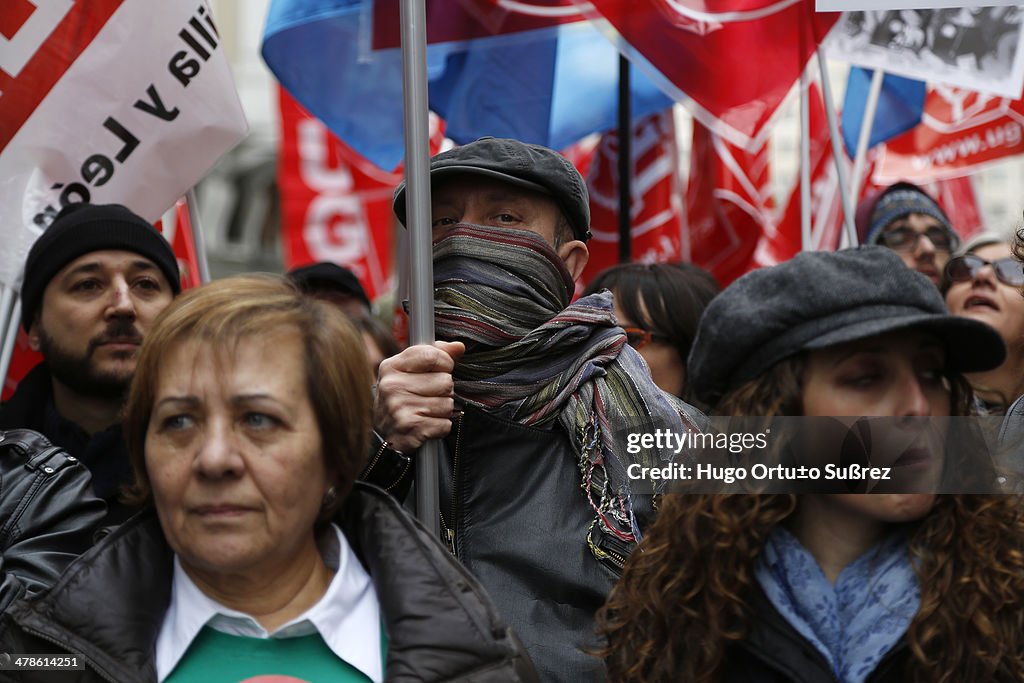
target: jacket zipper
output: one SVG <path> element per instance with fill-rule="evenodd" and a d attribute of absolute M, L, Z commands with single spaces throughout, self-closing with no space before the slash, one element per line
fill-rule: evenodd
<path fill-rule="evenodd" d="M 450 520 L 452 525 L 446 525 L 442 514 L 441 520 L 442 526 L 446 532 L 446 541 L 452 554 L 461 560 L 457 542 L 455 525 L 457 524 L 458 512 L 461 507 L 461 483 L 459 479 L 459 460 L 461 448 L 461 440 L 464 415 L 460 415 L 456 420 L 456 428 L 455 451 L 453 456 L 452 473 L 452 496 Z"/>
<path fill-rule="evenodd" d="M 605 550 L 604 552 L 607 554 L 614 564 L 618 567 L 620 571 L 624 570 L 624 566 L 626 562 L 626 558 L 614 552 Z"/>

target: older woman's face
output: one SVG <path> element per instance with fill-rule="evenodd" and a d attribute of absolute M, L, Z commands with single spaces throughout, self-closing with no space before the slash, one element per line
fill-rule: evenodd
<path fill-rule="evenodd" d="M 997 330 L 1010 348 L 1020 348 L 1024 343 L 1024 298 L 1019 287 L 1008 285 L 998 280 L 992 267 L 984 266 L 970 281 L 953 283 L 946 294 L 946 303 L 951 313 L 975 319 L 988 324 Z M 972 253 L 987 261 L 994 262 L 1000 259 L 1013 257 L 1009 244 L 993 244 L 976 249 Z"/>
<path fill-rule="evenodd" d="M 216 574 L 271 576 L 312 548 L 313 526 L 329 483 L 321 448 L 320 432 L 306 387 L 303 346 L 297 332 L 286 331 L 272 336 L 242 338 L 236 348 L 214 349 L 207 342 L 189 341 L 172 350 L 162 364 L 145 444 L 145 460 L 160 521 L 168 541 L 187 569 Z"/>

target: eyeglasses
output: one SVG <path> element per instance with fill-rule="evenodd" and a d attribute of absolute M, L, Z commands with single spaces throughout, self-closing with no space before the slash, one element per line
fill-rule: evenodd
<path fill-rule="evenodd" d="M 918 232 L 908 227 L 899 227 L 881 233 L 878 239 L 880 244 L 897 251 L 909 251 L 915 248 L 921 236 L 927 237 L 937 250 L 950 251 L 952 247 L 952 236 L 945 230 L 938 227 L 932 227 L 923 232 Z"/>
<path fill-rule="evenodd" d="M 670 338 L 662 334 L 654 333 L 644 329 L 635 327 L 624 327 L 623 329 L 626 335 L 628 344 L 638 350 L 646 346 L 653 341 L 662 342 L 671 342 Z"/>
<path fill-rule="evenodd" d="M 989 261 L 973 254 L 968 254 L 951 259 L 946 267 L 946 277 L 953 282 L 967 282 L 974 279 L 984 267 L 991 266 L 998 280 L 1011 287 L 1019 287 L 1024 286 L 1024 264 L 1010 257 Z"/>

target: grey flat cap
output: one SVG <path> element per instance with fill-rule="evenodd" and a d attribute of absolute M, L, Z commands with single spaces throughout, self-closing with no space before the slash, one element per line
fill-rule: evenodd
<path fill-rule="evenodd" d="M 756 270 L 741 277 L 712 300 L 705 311 L 688 360 L 689 387 L 699 399 L 713 404 L 729 391 L 761 375 L 778 362 L 804 349 L 819 349 L 907 328 L 927 329 L 946 343 L 946 369 L 959 372 L 974 372 L 998 367 L 1006 357 L 1006 347 L 1000 335 L 990 326 L 974 320 L 949 314 L 938 290 L 926 277 L 906 267 L 893 250 L 872 245 L 832 252 L 805 252 L 781 264 Z"/>
<path fill-rule="evenodd" d="M 501 180 L 517 186 L 550 195 L 560 207 L 571 226 L 576 239 L 586 241 L 591 237 L 589 197 L 585 181 L 572 163 L 562 155 L 546 147 L 524 143 L 517 140 L 484 137 L 475 141 L 438 154 L 431 159 L 430 174 L 432 184 L 439 178 L 457 174 L 474 174 Z M 405 181 L 401 182 L 394 193 L 393 210 L 404 226 L 406 222 Z"/>

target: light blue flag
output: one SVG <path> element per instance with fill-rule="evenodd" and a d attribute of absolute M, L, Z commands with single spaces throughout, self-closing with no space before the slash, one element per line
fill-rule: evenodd
<path fill-rule="evenodd" d="M 926 84 L 922 81 L 885 74 L 869 139 L 869 148 L 882 143 L 914 127 L 921 121 L 924 104 Z M 863 122 L 873 71 L 857 67 L 851 67 L 847 84 L 842 113 L 842 132 L 844 144 L 849 155 L 854 157 Z"/>
<path fill-rule="evenodd" d="M 460 145 L 485 135 L 516 138 L 560 150 L 588 134 L 613 128 L 617 121 L 618 50 L 587 21 L 563 26 L 453 44 L 428 46 L 428 91 L 431 109 L 446 120 L 446 134 Z M 370 51 L 361 44 L 368 32 L 360 32 L 369 17 L 365 0 L 271 0 L 262 46 L 262 56 L 285 90 L 347 144 L 380 168 L 392 171 L 404 155 L 401 54 L 398 49 Z M 645 75 L 631 69 L 632 111 L 634 119 L 664 109 L 673 103 Z"/>

